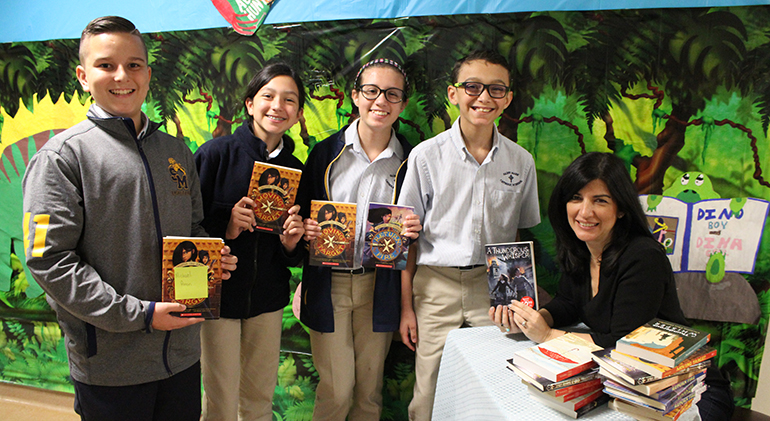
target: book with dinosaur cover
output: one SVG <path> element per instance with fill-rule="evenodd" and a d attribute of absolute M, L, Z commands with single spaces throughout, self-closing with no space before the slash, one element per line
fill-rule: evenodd
<path fill-rule="evenodd" d="M 588 342 L 573 334 L 567 334 L 520 351 L 516 352 L 513 357 L 513 363 L 551 381 L 561 381 L 595 367 L 596 363 L 592 360 L 591 353 L 602 348 L 592 343 Z"/>
<path fill-rule="evenodd" d="M 401 235 L 403 228 L 403 222 L 406 216 L 413 213 L 412 207 L 380 203 L 370 203 L 366 221 L 365 240 L 362 265 L 365 267 L 384 268 L 400 270 L 405 270 L 408 255 L 409 239 Z"/>
<path fill-rule="evenodd" d="M 318 222 L 321 232 L 317 238 L 309 243 L 309 265 L 343 268 L 353 268 L 353 261 L 355 245 L 356 215 L 356 203 L 351 203 L 311 200 L 310 217 Z"/>
<path fill-rule="evenodd" d="M 690 355 L 706 344 L 710 338 L 710 334 L 685 326 L 655 318 L 636 329 L 618 340 L 615 348 L 617 352 L 641 358 L 647 361 L 673 368 L 680 364 Z"/>
<path fill-rule="evenodd" d="M 282 228 L 287 216 L 288 211 L 294 203 L 302 172 L 301 170 L 255 161 L 247 196 L 255 202 L 254 212 L 256 221 L 256 229 L 267 232 L 278 234 L 283 232 Z"/>
<path fill-rule="evenodd" d="M 170 237 L 163 237 L 162 270 L 164 275 L 162 281 L 162 301 L 182 303 L 187 307 L 185 311 L 177 313 L 171 313 L 182 317 L 202 317 L 208 319 L 218 319 L 220 312 L 221 290 L 221 251 L 225 242 L 219 238 L 187 237 Z"/>
<path fill-rule="evenodd" d="M 517 242 L 486 245 L 486 260 L 490 305 L 494 307 L 500 305 L 507 305 L 513 300 L 517 300 L 535 309 L 539 309 L 535 268 L 535 259 L 533 241 Z"/>

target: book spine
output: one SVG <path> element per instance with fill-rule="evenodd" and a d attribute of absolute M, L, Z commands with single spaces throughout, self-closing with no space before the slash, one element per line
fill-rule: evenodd
<path fill-rule="evenodd" d="M 595 391 L 585 398 L 575 403 L 575 404 L 572 409 L 576 411 L 594 401 L 602 395 L 603 391 L 601 389 L 596 391 Z"/>
<path fill-rule="evenodd" d="M 561 381 L 576 375 L 593 367 L 597 364 L 592 360 L 568 370 L 561 373 L 556 376 L 556 381 Z"/>
<path fill-rule="evenodd" d="M 559 389 L 555 390 L 554 396 L 557 397 L 568 395 L 571 395 L 576 392 L 584 392 L 602 383 L 600 379 L 594 379 L 586 382 L 583 382 Z M 578 396 L 580 395 L 573 395 L 573 398 Z M 565 399 L 565 401 L 569 399 Z"/>
<path fill-rule="evenodd" d="M 700 356 L 692 359 L 683 361 L 680 365 L 668 370 L 661 373 L 661 378 L 669 377 L 679 373 L 693 365 L 704 361 L 716 356 L 717 352 L 716 348 L 711 350 L 711 351 Z"/>

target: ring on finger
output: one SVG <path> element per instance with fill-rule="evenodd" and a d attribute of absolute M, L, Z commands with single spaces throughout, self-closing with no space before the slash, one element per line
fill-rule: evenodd
<path fill-rule="evenodd" d="M 525 320 L 527 319 L 523 320 L 522 324 L 521 324 L 523 328 L 526 328 L 527 326 L 527 320 Z"/>

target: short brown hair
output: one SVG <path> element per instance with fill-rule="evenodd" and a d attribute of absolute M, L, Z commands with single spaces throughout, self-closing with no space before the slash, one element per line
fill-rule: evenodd
<path fill-rule="evenodd" d="M 141 34 L 132 22 L 124 18 L 117 16 L 106 16 L 93 19 L 82 32 L 80 40 L 79 53 L 80 64 L 84 64 L 84 40 L 88 37 L 94 36 L 106 33 L 126 33 L 137 36 L 141 42 L 142 47 L 144 51 L 146 62 L 148 59 L 148 54 L 145 42 Z"/>

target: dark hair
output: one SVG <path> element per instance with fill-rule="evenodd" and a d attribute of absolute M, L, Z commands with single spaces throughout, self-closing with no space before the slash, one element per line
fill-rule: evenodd
<path fill-rule="evenodd" d="M 205 258 L 209 259 L 209 262 L 205 262 L 208 263 L 210 263 L 210 259 L 209 251 L 207 250 L 202 250 L 198 252 L 198 260 L 200 263 L 204 263 L 204 258 Z"/>
<path fill-rule="evenodd" d="M 304 85 L 298 73 L 290 66 L 281 62 L 270 64 L 261 69 L 258 73 L 254 75 L 247 86 L 243 99 L 244 106 L 244 110 L 246 109 L 245 102 L 249 99 L 253 98 L 258 92 L 274 78 L 280 76 L 288 76 L 293 79 L 298 89 L 299 110 L 303 109 L 306 99 L 306 94 Z M 253 120 L 253 117 L 246 112 L 245 115 L 250 124 Z"/>
<path fill-rule="evenodd" d="M 368 216 L 368 221 L 373 224 L 377 224 L 382 222 L 384 217 L 388 215 L 392 214 L 392 210 L 386 207 L 382 207 L 384 208 L 379 208 L 371 209 Z"/>
<path fill-rule="evenodd" d="M 510 77 L 511 69 L 507 60 L 500 54 L 492 50 L 476 50 L 455 62 L 454 66 L 451 72 L 451 83 L 459 82 L 458 78 L 461 67 L 465 64 L 475 60 L 485 61 L 492 64 L 499 65 L 505 68 L 508 74 L 508 79 L 505 83 L 510 83 Z"/>
<path fill-rule="evenodd" d="M 134 35 L 140 40 L 145 56 L 145 60 L 148 61 L 148 54 L 145 42 L 141 34 L 132 22 L 124 18 L 116 16 L 105 16 L 94 19 L 90 22 L 81 33 L 79 48 L 79 57 L 81 64 L 84 64 L 84 40 L 89 37 L 107 33 L 125 33 Z"/>
<path fill-rule="evenodd" d="M 279 170 L 275 168 L 267 168 L 260 176 L 258 183 L 260 187 L 261 186 L 269 184 L 267 180 L 269 176 L 275 177 L 275 181 L 270 185 L 279 185 L 281 179 Z"/>
<path fill-rule="evenodd" d="M 632 239 L 639 236 L 653 238 L 639 200 L 638 193 L 622 160 L 614 155 L 607 153 L 591 152 L 577 158 L 566 168 L 553 190 L 548 209 L 548 216 L 556 237 L 557 255 L 562 271 L 576 281 L 581 282 L 590 278 L 589 271 L 590 253 L 585 243 L 577 238 L 568 220 L 566 205 L 584 186 L 597 179 L 605 183 L 613 200 L 616 204 L 619 217 L 613 227 L 610 239 L 601 256 L 601 272 L 609 273 L 615 270 L 618 258 Z"/>
<path fill-rule="evenodd" d="M 328 221 L 335 221 L 337 217 L 337 211 L 334 205 L 327 203 L 320 208 L 318 212 L 317 219 L 318 223 Z M 325 212 L 332 212 L 332 217 L 328 219 L 325 218 Z"/>
<path fill-rule="evenodd" d="M 184 262 L 183 257 L 183 252 L 192 252 L 189 262 L 197 262 L 198 253 L 197 248 L 193 242 L 189 241 L 182 241 L 175 249 L 172 258 L 172 262 L 173 266 L 177 266 L 179 264 Z"/>

